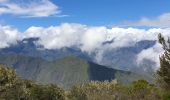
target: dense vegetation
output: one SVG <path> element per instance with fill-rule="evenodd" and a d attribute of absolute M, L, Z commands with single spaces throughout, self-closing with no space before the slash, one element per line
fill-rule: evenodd
<path fill-rule="evenodd" d="M 14 70 L 7 67 L 3 65 L 0 65 L 0 100 L 12 100 L 10 99 L 17 100 L 112 100 L 116 99 L 121 100 L 139 100 L 137 99 L 144 100 L 159 100 L 163 99 L 167 100 L 170 99 L 168 96 L 170 96 L 170 94 L 166 93 L 163 89 L 159 88 L 152 84 L 149 84 L 147 81 L 143 80 L 139 80 L 134 82 L 130 85 L 129 86 L 125 86 L 118 84 L 116 80 L 114 80 L 110 82 L 104 81 L 106 82 L 99 82 L 97 81 L 84 84 L 80 85 L 76 85 L 69 90 L 65 91 L 57 86 L 55 85 L 42 85 L 31 81 L 25 80 L 22 79 L 17 76 Z"/>
<path fill-rule="evenodd" d="M 159 84 L 151 84 L 147 81 L 143 80 L 134 81 L 132 84 L 128 85 L 123 85 L 118 83 L 117 80 L 109 81 L 111 82 L 105 81 L 101 82 L 97 81 L 93 81 L 86 83 L 82 84 L 78 84 L 74 86 L 68 90 L 65 90 L 53 84 L 45 85 L 39 84 L 32 81 L 26 80 L 23 79 L 17 76 L 15 70 L 12 69 L 4 65 L 0 65 L 0 100 L 170 100 L 170 40 L 169 38 L 167 43 L 165 40 L 160 34 L 159 36 L 159 42 L 162 44 L 165 51 L 163 55 L 160 58 L 160 68 L 157 72 L 158 78 L 157 77 L 158 81 Z"/>

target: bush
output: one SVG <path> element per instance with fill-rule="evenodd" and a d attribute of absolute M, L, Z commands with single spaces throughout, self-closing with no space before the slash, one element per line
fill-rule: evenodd
<path fill-rule="evenodd" d="M 17 76 L 15 70 L 12 69 L 6 66 L 2 65 L 0 65 L 0 99 L 10 100 L 12 97 L 14 100 L 18 100 L 22 99 L 27 100 L 29 99 L 29 91 L 26 87 L 26 86 L 23 81 L 24 80 L 20 80 Z"/>
<path fill-rule="evenodd" d="M 144 100 L 159 100 L 161 99 L 161 95 L 159 89 L 155 86 L 151 84 L 144 80 L 139 80 L 134 82 L 129 86 L 125 86 L 118 84 L 113 83 L 115 82 L 92 82 L 85 84 L 81 85 L 77 85 L 73 87 L 70 91 L 69 99 L 74 100 L 112 100 L 116 99 L 121 100 L 139 100 L 137 99 Z"/>
<path fill-rule="evenodd" d="M 70 91 L 69 99 L 74 100 L 113 100 L 114 98 L 113 92 L 115 92 L 110 88 L 114 88 L 116 85 L 116 83 L 114 81 L 110 82 L 104 81 L 106 82 L 101 82 L 95 81 L 97 82 L 90 82 L 86 84 L 78 85 L 74 86 Z"/>
<path fill-rule="evenodd" d="M 156 100 L 160 100 L 161 98 L 161 97 L 159 93 L 159 89 L 154 86 L 153 84 L 149 84 L 147 81 L 143 80 L 140 80 L 133 82 L 129 88 L 130 98 L 133 100 L 141 99 L 144 100 L 149 100 L 151 99 L 154 100 L 152 99 Z"/>
<path fill-rule="evenodd" d="M 34 85 L 30 88 L 31 92 L 31 98 L 34 100 L 64 100 L 65 99 L 65 95 L 64 90 L 55 85 L 38 85 L 36 84 Z"/>

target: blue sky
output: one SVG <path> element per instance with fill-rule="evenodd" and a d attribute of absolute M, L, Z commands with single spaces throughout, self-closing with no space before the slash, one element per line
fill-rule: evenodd
<path fill-rule="evenodd" d="M 53 0 L 47 1 L 49 0 L 43 0 L 49 2 L 58 7 L 58 12 L 60 9 L 60 13 L 55 14 L 58 16 L 54 16 L 48 15 L 50 16 L 26 17 L 21 17 L 25 15 L 24 14 L 12 13 L 13 12 L 5 13 L 4 12 L 0 14 L 0 24 L 5 25 L 9 25 L 13 26 L 17 28 L 21 31 L 24 31 L 31 26 L 40 26 L 47 27 L 53 25 L 58 25 L 62 23 L 77 23 L 95 26 L 107 26 L 120 24 L 125 21 L 137 21 L 146 16 L 149 20 L 150 19 L 160 16 L 163 14 L 168 13 L 170 12 L 170 1 L 168 0 Z M 29 0 L 30 2 L 29 3 L 33 2 L 38 4 L 36 5 L 40 5 L 42 4 L 38 1 L 44 1 L 42 0 Z M 4 1 L 8 1 L 6 2 L 11 3 L 11 1 L 4 0 L 0 0 L 1 6 L 0 5 L 1 9 L 4 5 L 3 6 Z M 23 2 L 19 6 L 24 6 L 24 1 L 27 1 L 25 0 L 18 0 Z M 43 7 L 46 8 L 46 6 Z"/>

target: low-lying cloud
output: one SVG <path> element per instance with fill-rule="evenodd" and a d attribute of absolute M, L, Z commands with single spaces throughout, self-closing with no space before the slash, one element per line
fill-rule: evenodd
<path fill-rule="evenodd" d="M 16 29 L 9 26 L 1 26 L 0 24 L 0 48 L 3 48 L 8 47 L 12 44 L 16 44 L 18 42 L 16 41 L 22 39 L 20 32 Z"/>
<path fill-rule="evenodd" d="M 153 40 L 153 41 L 157 40 L 157 37 L 158 33 L 163 33 L 164 36 L 170 36 L 169 31 L 170 33 L 170 28 L 154 28 L 148 29 L 126 28 L 115 27 L 113 28 L 108 28 L 104 26 L 97 27 L 95 26 L 89 26 L 80 24 L 76 24 L 64 23 L 58 26 L 53 26 L 45 28 L 43 27 L 37 27 L 33 26 L 29 28 L 24 32 L 20 32 L 16 29 L 9 26 L 0 26 L 0 48 L 4 48 L 16 43 L 17 41 L 26 38 L 36 37 L 40 39 L 35 43 L 38 45 L 42 45 L 46 49 L 60 49 L 66 47 L 76 47 L 89 54 L 90 54 L 98 50 L 98 58 L 102 59 L 102 53 L 106 51 L 104 50 L 110 49 L 134 46 L 137 42 L 145 40 Z M 139 63 L 143 61 L 141 60 L 148 59 L 155 62 L 159 62 L 158 59 L 159 56 L 162 51 L 161 47 L 157 42 L 154 46 L 149 48 L 142 51 L 137 55 L 138 59 L 137 60 Z"/>
<path fill-rule="evenodd" d="M 163 52 L 162 46 L 157 42 L 154 46 L 147 49 L 142 50 L 137 56 L 137 63 L 139 64 L 143 62 L 143 60 L 150 60 L 156 63 L 155 67 L 158 68 L 159 66 L 159 57 Z"/>

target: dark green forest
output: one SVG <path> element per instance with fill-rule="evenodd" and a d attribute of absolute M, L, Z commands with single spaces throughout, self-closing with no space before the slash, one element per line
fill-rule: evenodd
<path fill-rule="evenodd" d="M 93 81 L 87 82 L 83 84 L 77 84 L 68 89 L 65 89 L 60 87 L 55 84 L 48 84 L 46 85 L 35 82 L 30 80 L 26 80 L 18 76 L 15 70 L 5 65 L 0 64 L 0 100 L 170 100 L 170 38 L 166 41 L 160 33 L 158 37 L 159 41 L 162 45 L 165 53 L 160 56 L 160 67 L 157 71 L 155 77 L 156 82 L 154 83 L 149 83 L 148 81 L 144 80 L 139 80 L 135 81 L 130 84 L 126 85 L 119 83 L 116 79 L 111 81 Z"/>

